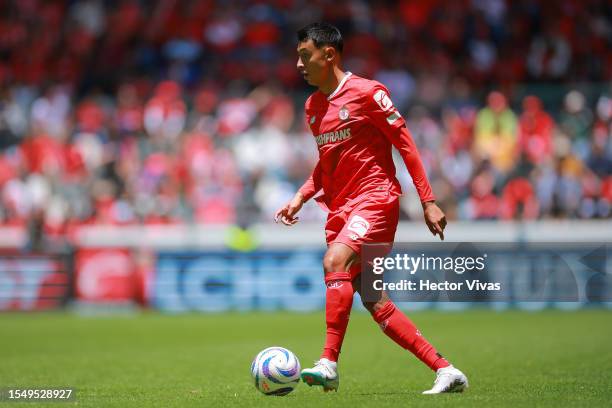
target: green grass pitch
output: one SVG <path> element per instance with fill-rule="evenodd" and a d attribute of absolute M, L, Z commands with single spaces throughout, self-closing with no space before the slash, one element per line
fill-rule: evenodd
<path fill-rule="evenodd" d="M 612 311 L 599 310 L 534 312 L 470 310 L 459 312 L 421 312 L 409 314 L 423 333 L 446 356 L 469 376 L 471 387 L 466 393 L 423 397 L 420 393 L 431 386 L 435 375 L 408 352 L 401 349 L 384 336 L 366 313 L 353 313 L 340 362 L 341 383 L 339 393 L 326 393 L 301 383 L 294 392 L 284 397 L 266 397 L 255 390 L 249 372 L 251 360 L 263 348 L 274 345 L 286 346 L 298 355 L 304 367 L 317 358 L 323 340 L 324 314 L 258 313 L 174 316 L 146 313 L 130 317 L 83 317 L 67 313 L 49 314 L 0 314 L 0 387 L 71 386 L 77 388 L 77 401 L 58 406 L 101 407 L 307 407 L 386 407 L 444 406 L 455 407 L 610 406 L 612 402 Z M 26 403 L 27 407 L 57 405 Z M 3 406 L 24 405 L 10 402 Z"/>

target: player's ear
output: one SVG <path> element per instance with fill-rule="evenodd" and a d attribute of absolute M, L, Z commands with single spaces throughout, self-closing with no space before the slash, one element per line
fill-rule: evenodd
<path fill-rule="evenodd" d="M 337 52 L 335 48 L 330 46 L 326 46 L 328 47 L 325 47 L 324 52 L 325 60 L 331 63 L 332 61 L 333 63 L 337 56 Z"/>

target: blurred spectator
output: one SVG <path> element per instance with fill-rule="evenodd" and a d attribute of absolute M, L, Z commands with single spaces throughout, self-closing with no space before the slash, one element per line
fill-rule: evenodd
<path fill-rule="evenodd" d="M 571 58 L 571 48 L 566 39 L 552 24 L 555 23 L 549 23 L 552 27 L 547 27 L 545 33 L 536 36 L 532 41 L 527 60 L 527 65 L 530 73 L 534 78 L 541 79 L 557 79 L 562 77 L 567 74 Z"/>
<path fill-rule="evenodd" d="M 557 182 L 556 191 L 558 205 L 557 212 L 562 217 L 575 217 L 579 205 L 582 192 L 582 186 L 580 180 L 583 171 L 582 164 L 576 156 L 571 155 L 563 158 L 559 161 L 559 177 Z"/>
<path fill-rule="evenodd" d="M 502 193 L 502 204 L 500 214 L 502 219 L 535 219 L 538 215 L 538 201 L 532 186 L 528 179 L 518 177 L 508 182 L 505 186 Z"/>
<path fill-rule="evenodd" d="M 586 99 L 583 93 L 577 90 L 572 90 L 565 96 L 563 108 L 560 120 L 560 127 L 565 136 L 569 138 L 579 156 L 584 159 L 588 152 L 588 139 L 590 135 L 591 126 L 593 121 L 593 116 L 591 111 L 586 104 Z"/>
<path fill-rule="evenodd" d="M 541 100 L 535 96 L 527 96 L 523 101 L 523 112 L 520 118 L 519 125 L 519 149 L 520 153 L 525 155 L 527 160 L 531 163 L 535 165 L 545 162 L 551 159 L 552 155 L 552 134 L 554 123 L 552 119 L 543 109 Z"/>
<path fill-rule="evenodd" d="M 186 118 L 186 107 L 182 99 L 180 85 L 172 81 L 162 81 L 156 88 L 154 95 L 148 102 L 145 107 L 144 114 L 144 126 L 148 134 L 156 141 L 160 143 L 173 143 L 183 130 Z"/>
<path fill-rule="evenodd" d="M 479 111 L 476 120 L 474 142 L 474 147 L 480 158 L 490 160 L 494 168 L 503 173 L 507 173 L 515 163 L 515 157 L 517 146 L 517 119 L 515 114 L 508 106 L 506 97 L 500 92 L 494 91 L 489 94 L 487 98 L 487 106 Z"/>
<path fill-rule="evenodd" d="M 471 219 L 488 219 L 490 220 L 499 218 L 499 205 L 500 200 L 494 193 L 495 179 L 492 173 L 485 169 L 474 178 L 471 184 L 471 195 L 466 203 L 467 207 L 465 217 Z"/>
<path fill-rule="evenodd" d="M 345 66 L 355 74 L 378 79 L 391 90 L 393 100 L 407 120 L 441 205 L 450 219 L 532 219 L 538 217 L 611 217 L 612 181 L 611 19 L 607 1 L 565 2 L 556 8 L 541 0 L 514 1 L 500 0 L 365 2 L 337 3 L 332 9 L 325 3 L 243 1 L 238 12 L 233 2 L 195 1 L 83 0 L 44 2 L 38 0 L 0 3 L 0 224 L 27 227 L 33 234 L 31 245 L 46 245 L 65 236 L 81 223 L 234 223 L 243 227 L 255 221 L 269 221 L 274 210 L 289 198 L 310 173 L 316 161 L 316 147 L 304 122 L 303 103 L 311 88 L 295 73 L 295 29 L 321 18 L 339 26 L 345 36 Z M 400 160 L 398 176 L 408 192 L 402 203 L 403 216 L 420 217 L 420 207 Z M 300 215 L 304 222 L 326 216 L 310 202 Z"/>

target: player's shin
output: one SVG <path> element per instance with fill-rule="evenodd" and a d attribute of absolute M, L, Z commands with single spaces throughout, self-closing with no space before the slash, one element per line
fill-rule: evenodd
<path fill-rule="evenodd" d="M 441 356 L 431 344 L 424 338 L 416 327 L 409 318 L 389 300 L 384 306 L 372 314 L 374 319 L 379 325 L 385 334 L 402 347 L 408 350 L 434 371 L 449 366 L 449 362 Z"/>
<path fill-rule="evenodd" d="M 321 358 L 326 358 L 332 361 L 337 361 L 348 324 L 353 298 L 353 289 L 351 283 L 351 275 L 347 272 L 326 273 L 325 279 L 326 287 L 326 324 L 327 328 L 325 345 Z"/>

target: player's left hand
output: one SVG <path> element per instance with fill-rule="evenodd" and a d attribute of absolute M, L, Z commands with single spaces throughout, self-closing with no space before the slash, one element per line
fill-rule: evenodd
<path fill-rule="evenodd" d="M 424 215 L 425 221 L 429 229 L 434 236 L 439 235 L 440 239 L 444 241 L 444 230 L 447 223 L 445 215 L 443 211 L 433 202 L 427 202 L 423 203 Z"/>

